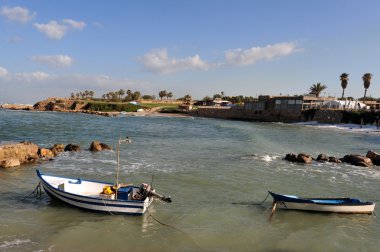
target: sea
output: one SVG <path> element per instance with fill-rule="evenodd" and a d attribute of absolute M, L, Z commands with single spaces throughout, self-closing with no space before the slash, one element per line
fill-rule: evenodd
<path fill-rule="evenodd" d="M 14 111 L 0 110 L 0 143 L 30 141 L 47 148 L 57 143 L 81 145 L 82 152 L 63 152 L 52 160 L 0 170 L 0 251 L 219 251 L 380 251 L 380 219 L 374 215 L 316 213 L 279 210 L 269 220 L 272 200 L 267 191 L 309 197 L 351 197 L 380 203 L 380 167 L 356 167 L 348 164 L 314 163 L 308 165 L 291 163 L 282 159 L 288 153 L 308 153 L 315 157 L 321 153 L 338 157 L 352 153 L 365 154 L 370 149 L 380 152 L 380 133 L 375 130 L 353 131 L 336 127 L 275 123 L 236 121 L 206 118 L 162 116 L 130 116 L 108 117 L 74 113 Z M 45 194 L 36 198 L 32 193 L 38 184 L 36 169 L 49 174 L 111 182 L 115 181 L 116 151 L 89 152 L 90 143 L 95 140 L 111 145 L 115 149 L 119 137 L 129 137 L 133 143 L 120 146 L 120 181 L 139 185 L 143 182 L 151 183 L 158 193 L 172 196 L 172 203 L 155 202 L 143 216 L 130 216 L 93 213 L 71 207 L 51 199 Z"/>

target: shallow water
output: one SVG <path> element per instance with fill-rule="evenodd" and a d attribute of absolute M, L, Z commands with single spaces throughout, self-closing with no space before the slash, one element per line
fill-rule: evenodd
<path fill-rule="evenodd" d="M 109 118 L 90 115 L 47 112 L 0 111 L 0 141 L 31 141 L 47 148 L 55 143 L 77 143 L 84 149 L 78 153 L 63 153 L 52 161 L 9 169 L 0 169 L 0 251 L 124 251 L 128 250 L 181 251 L 378 251 L 380 244 L 380 220 L 372 215 L 345 215 L 278 211 L 269 223 L 270 198 L 261 206 L 253 205 L 262 201 L 267 195 L 267 190 L 304 196 L 349 196 L 380 203 L 380 169 L 357 167 L 344 164 L 323 164 L 299 165 L 286 162 L 281 158 L 288 152 L 306 152 L 316 156 L 321 152 L 340 157 L 349 153 L 366 153 L 369 149 L 380 150 L 380 140 L 377 134 L 355 133 L 294 125 L 232 121 L 200 118 L 148 117 L 125 117 Z M 144 181 L 149 183 L 154 173 L 154 186 L 159 193 L 173 196 L 172 204 L 155 202 L 146 214 L 140 217 L 105 215 L 74 209 L 51 200 L 45 193 L 40 199 L 23 198 L 32 192 L 38 182 L 34 169 L 39 168 L 46 173 L 99 180 L 114 181 L 115 151 L 92 153 L 86 150 L 94 139 L 114 146 L 119 135 L 131 137 L 133 144 L 121 146 L 121 177 L 124 182 L 131 182 L 137 185 Z"/>

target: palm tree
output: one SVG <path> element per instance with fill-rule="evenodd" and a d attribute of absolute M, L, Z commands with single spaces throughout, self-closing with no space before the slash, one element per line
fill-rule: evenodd
<path fill-rule="evenodd" d="M 191 95 L 188 94 L 184 96 L 184 104 L 189 105 L 191 105 L 192 99 Z"/>
<path fill-rule="evenodd" d="M 119 99 L 120 99 L 124 96 L 125 92 L 123 89 L 121 89 L 118 91 Z"/>
<path fill-rule="evenodd" d="M 364 85 L 365 91 L 363 99 L 363 104 L 365 101 L 367 90 L 370 87 L 372 75 L 371 73 L 365 73 L 362 78 L 363 79 L 363 83 Z"/>
<path fill-rule="evenodd" d="M 167 98 L 171 99 L 173 97 L 173 93 L 172 92 L 168 92 L 167 94 Z"/>
<path fill-rule="evenodd" d="M 348 84 L 348 79 L 349 81 L 348 76 L 350 74 L 344 73 L 343 72 L 340 76 L 341 84 L 343 90 L 342 95 L 342 100 L 344 97 L 344 93 L 346 88 Z"/>
<path fill-rule="evenodd" d="M 167 92 L 168 91 L 164 90 L 159 92 L 159 96 L 161 99 L 161 100 L 165 97 L 167 97 Z"/>
<path fill-rule="evenodd" d="M 327 86 L 326 86 L 321 83 L 316 83 L 318 84 L 312 84 L 310 88 L 309 87 L 310 93 L 311 95 L 315 95 L 318 98 L 321 92 L 327 88 Z"/>

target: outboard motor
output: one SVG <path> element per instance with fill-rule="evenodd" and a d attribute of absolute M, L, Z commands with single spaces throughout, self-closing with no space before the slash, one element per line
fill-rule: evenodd
<path fill-rule="evenodd" d="M 138 194 L 140 194 L 143 201 L 147 197 L 153 197 L 158 198 L 158 199 L 168 203 L 171 203 L 172 201 L 170 196 L 166 197 L 167 196 L 163 196 L 155 192 L 153 188 L 148 184 L 144 183 L 140 186 Z"/>

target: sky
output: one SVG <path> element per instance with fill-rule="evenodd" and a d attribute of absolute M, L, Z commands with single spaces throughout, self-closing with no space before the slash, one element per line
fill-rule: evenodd
<path fill-rule="evenodd" d="M 189 93 L 195 100 L 221 92 L 229 96 L 242 95 L 255 97 L 259 95 L 299 95 L 307 93 L 312 84 L 321 83 L 328 86 L 322 96 L 341 96 L 342 92 L 339 77 L 344 72 L 350 74 L 345 96 L 362 97 L 364 93 L 362 77 L 364 73 L 372 73 L 373 77 L 367 95 L 378 98 L 380 93 L 380 0 L 320 0 L 316 1 L 290 0 L 198 0 L 185 1 L 165 0 L 136 1 L 124 0 L 103 1 L 99 0 L 24 0 L 0 0 L 0 103 L 34 103 L 48 97 L 69 97 L 71 93 L 89 90 L 95 91 L 95 97 L 120 89 L 136 91 L 157 97 L 160 90 L 171 91 L 176 99 Z"/>

